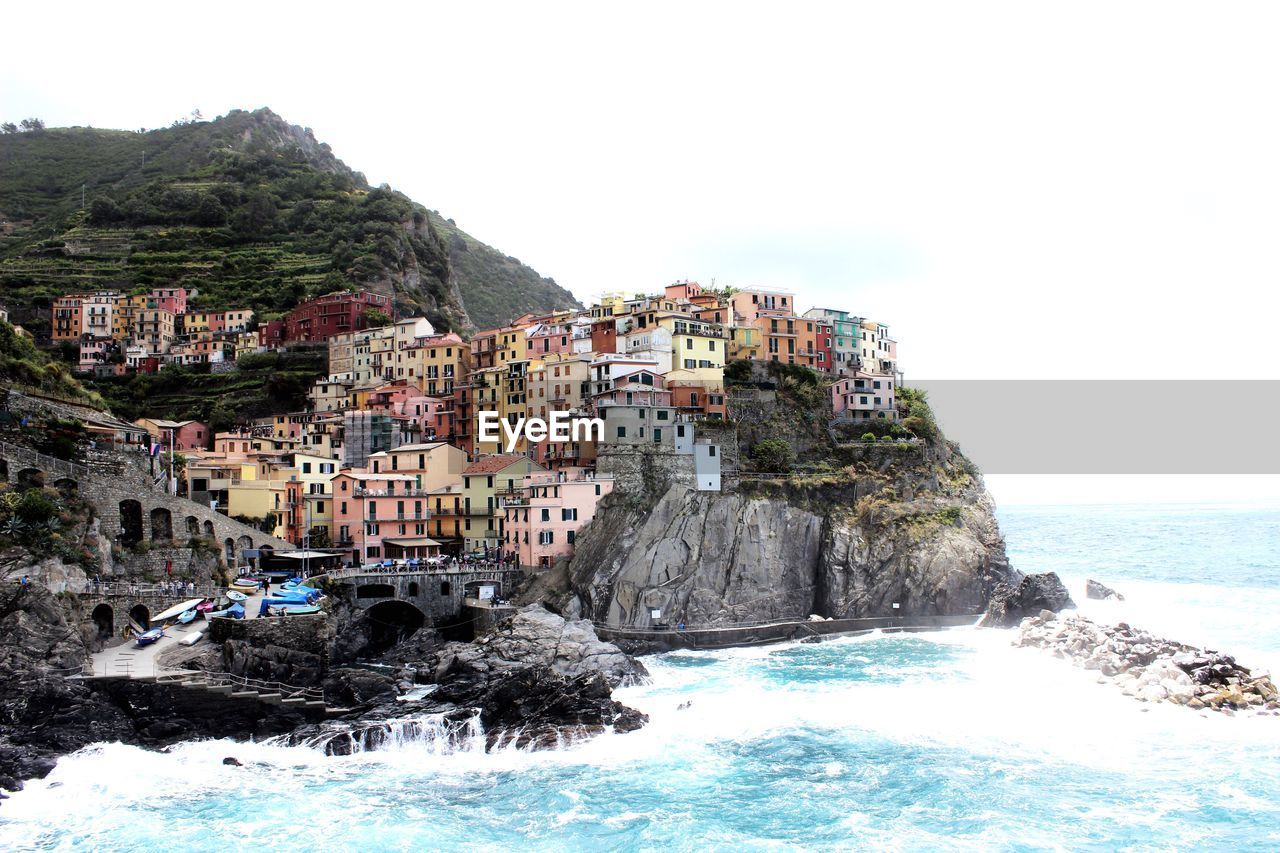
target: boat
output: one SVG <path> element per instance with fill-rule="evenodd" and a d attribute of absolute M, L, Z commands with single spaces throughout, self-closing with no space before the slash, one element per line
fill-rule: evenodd
<path fill-rule="evenodd" d="M 221 617 L 239 619 L 244 619 L 245 609 L 243 604 L 235 603 L 224 609 L 210 612 L 205 615 L 208 620 L 215 617 Z"/>
<path fill-rule="evenodd" d="M 260 587 L 260 583 L 252 579 L 243 578 L 235 581 L 231 584 L 231 588 L 251 593 L 257 592 Z"/>
<path fill-rule="evenodd" d="M 198 631 L 193 633 L 179 641 L 179 645 L 190 647 L 194 645 L 204 636 L 204 631 Z"/>
<path fill-rule="evenodd" d="M 225 597 L 234 603 L 241 603 L 247 600 L 248 596 L 243 592 L 234 589 L 228 591 Z"/>
<path fill-rule="evenodd" d="M 295 616 L 316 614 L 321 612 L 320 605 L 308 604 L 306 605 L 287 605 L 281 608 L 281 616 Z"/>
<path fill-rule="evenodd" d="M 199 613 L 207 613 L 217 608 L 213 599 L 212 599 L 206 598 L 194 608 Z"/>
<path fill-rule="evenodd" d="M 164 636 L 163 628 L 158 627 L 151 628 L 137 635 L 136 639 L 136 643 L 138 647 L 146 646 L 154 643 Z"/>
<path fill-rule="evenodd" d="M 155 615 L 150 618 L 150 622 L 154 624 L 162 624 L 170 620 L 178 617 L 187 611 L 192 609 L 198 605 L 202 599 L 196 598 L 192 598 L 174 605 Z"/>
<path fill-rule="evenodd" d="M 197 612 L 194 608 L 185 611 L 177 617 L 177 621 L 181 624 L 189 624 L 197 617 Z"/>

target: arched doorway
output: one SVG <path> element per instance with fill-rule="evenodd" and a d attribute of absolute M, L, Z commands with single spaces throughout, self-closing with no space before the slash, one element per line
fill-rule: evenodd
<path fill-rule="evenodd" d="M 383 652 L 402 640 L 412 636 L 424 626 L 426 620 L 423 612 L 416 607 L 403 601 L 385 601 L 374 605 L 366 611 L 370 622 L 370 632 L 368 652 L 375 654 Z"/>
<path fill-rule="evenodd" d="M 229 566 L 236 565 L 235 543 L 233 539 L 229 538 L 224 539 L 225 559 Z"/>
<path fill-rule="evenodd" d="M 252 539 L 246 535 L 241 535 L 236 542 L 236 548 L 240 551 L 253 549 Z"/>
<path fill-rule="evenodd" d="M 91 618 L 97 630 L 97 639 L 106 640 L 114 636 L 114 613 L 109 604 L 101 603 L 92 610 Z"/>
<path fill-rule="evenodd" d="M 185 520 L 186 527 L 188 538 L 198 538 L 201 534 L 199 520 L 194 516 L 187 516 Z"/>
<path fill-rule="evenodd" d="M 163 507 L 156 507 L 150 512 L 151 532 L 151 540 L 158 542 L 169 542 L 173 541 L 172 518 L 170 511 Z"/>
<path fill-rule="evenodd" d="M 214 525 L 211 520 L 205 520 L 203 523 L 203 531 L 205 536 L 212 538 L 215 534 Z"/>
<path fill-rule="evenodd" d="M 127 547 L 135 545 L 143 540 L 142 508 L 139 501 L 127 498 L 119 503 L 119 512 L 121 532 L 120 536 L 121 544 Z"/>
<path fill-rule="evenodd" d="M 60 478 L 54 482 L 55 489 L 63 496 L 66 497 L 78 492 L 78 482 L 70 478 Z"/>
<path fill-rule="evenodd" d="M 136 604 L 129 612 L 129 616 L 132 621 L 144 629 L 150 628 L 150 617 L 149 610 L 144 604 Z"/>
<path fill-rule="evenodd" d="M 36 488 L 42 488 L 45 482 L 45 475 L 43 471 L 35 468 L 25 468 L 18 471 L 17 484 L 21 489 Z"/>

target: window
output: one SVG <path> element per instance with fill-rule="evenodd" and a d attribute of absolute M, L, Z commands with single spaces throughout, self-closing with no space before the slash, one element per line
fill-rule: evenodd
<path fill-rule="evenodd" d="M 709 457 L 715 457 L 717 454 L 717 449 L 716 445 L 709 445 Z"/>
<path fill-rule="evenodd" d="M 442 581 L 440 585 L 440 594 L 442 597 L 446 597 L 450 596 L 451 592 L 451 585 L 449 581 Z"/>
<path fill-rule="evenodd" d="M 570 529 L 567 533 L 567 540 L 568 544 L 573 545 L 576 540 L 576 532 Z"/>
<path fill-rule="evenodd" d="M 562 521 L 574 521 L 578 520 L 578 512 L 577 508 L 562 508 L 561 513 L 562 517 Z"/>
<path fill-rule="evenodd" d="M 618 426 L 617 429 L 617 438 L 626 438 L 626 426 Z"/>
<path fill-rule="evenodd" d="M 661 421 L 665 421 L 669 419 L 669 412 L 666 410 L 658 410 L 656 413 L 656 419 Z"/>
<path fill-rule="evenodd" d="M 549 545 L 554 543 L 554 535 L 553 531 L 540 531 L 538 537 L 538 544 L 543 545 Z"/>
<path fill-rule="evenodd" d="M 693 349 L 694 344 L 692 338 L 686 338 L 686 349 Z"/>
<path fill-rule="evenodd" d="M 550 512 L 549 508 L 541 508 L 541 521 L 545 522 L 549 522 L 550 518 Z"/>
<path fill-rule="evenodd" d="M 661 429 L 655 428 L 653 431 L 653 440 L 655 444 L 661 443 Z"/>

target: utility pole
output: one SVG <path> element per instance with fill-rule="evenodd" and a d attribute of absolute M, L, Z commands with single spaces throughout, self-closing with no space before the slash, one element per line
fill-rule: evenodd
<path fill-rule="evenodd" d="M 169 430 L 169 492 L 176 495 L 176 482 L 174 478 L 174 431 L 170 426 Z"/>
<path fill-rule="evenodd" d="M 85 207 L 85 193 L 86 185 L 82 182 L 82 201 L 81 210 L 83 211 Z"/>

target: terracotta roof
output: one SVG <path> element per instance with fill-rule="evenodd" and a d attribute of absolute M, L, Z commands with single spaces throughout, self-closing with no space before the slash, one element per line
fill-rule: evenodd
<path fill-rule="evenodd" d="M 463 475 L 496 473 L 519 461 L 529 459 L 525 456 L 520 454 L 500 454 L 481 458 L 472 463 L 463 470 Z"/>

